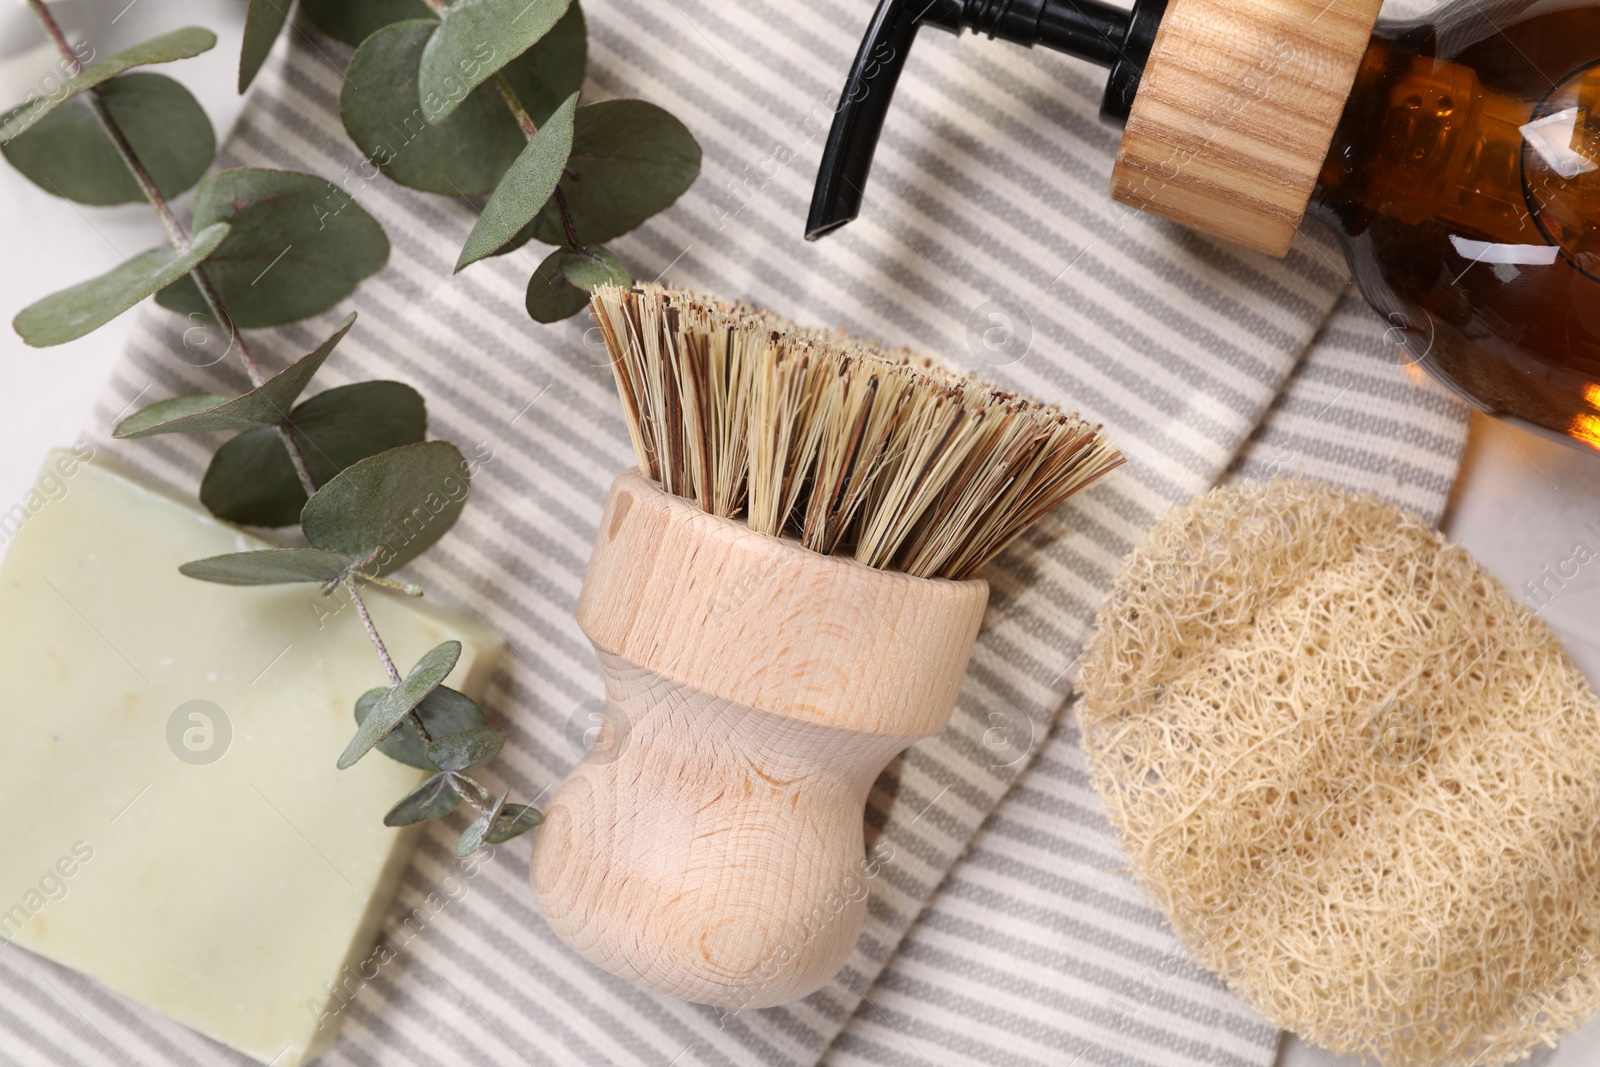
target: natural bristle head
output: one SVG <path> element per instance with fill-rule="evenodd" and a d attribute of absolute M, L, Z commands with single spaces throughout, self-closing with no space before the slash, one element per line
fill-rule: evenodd
<path fill-rule="evenodd" d="M 712 514 L 744 518 L 750 528 L 773 535 L 792 534 L 813 551 L 850 555 L 868 565 L 924 577 L 966 578 L 1052 508 L 1123 461 L 1093 425 L 1056 407 L 1020 397 L 906 351 L 893 352 L 840 333 L 805 328 L 761 310 L 667 288 L 606 286 L 596 291 L 591 306 L 605 340 L 641 471 L 669 492 L 690 499 Z"/>

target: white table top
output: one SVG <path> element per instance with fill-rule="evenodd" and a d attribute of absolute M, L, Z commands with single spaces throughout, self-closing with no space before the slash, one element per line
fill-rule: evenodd
<path fill-rule="evenodd" d="M 1545 568 L 1569 556 L 1578 538 L 1592 543 L 1600 526 L 1600 458 L 1476 417 L 1463 469 L 1444 524 L 1447 533 L 1471 552 L 1516 595 Z M 81 208 L 42 192 L 8 167 L 0 167 L 0 230 L 6 245 L 0 257 L 0 288 L 7 317 L 38 298 L 114 267 L 129 255 L 163 242 L 161 231 L 148 207 Z M 75 441 L 123 346 L 132 319 L 125 315 L 87 338 L 48 350 L 29 349 L 7 328 L 0 335 L 0 512 L 27 492 L 48 448 Z M 69 0 L 60 7 L 106 24 L 95 32 L 104 54 L 180 25 L 199 24 L 218 31 L 219 46 L 207 55 L 162 69 L 194 90 L 221 134 L 232 126 L 242 103 L 233 91 L 243 4 L 226 0 L 145 0 L 128 5 Z M 1600 680 L 1600 566 L 1579 573 L 1542 612 L 1587 677 Z M 13 2 L 0 8 L 0 100 L 22 99 L 50 58 L 22 6 Z M 1600 1062 L 1599 1021 L 1567 1039 L 1541 1067 L 1585 1067 Z M 1331 1055 L 1286 1036 L 1279 1067 L 1356 1067 L 1358 1060 Z"/>

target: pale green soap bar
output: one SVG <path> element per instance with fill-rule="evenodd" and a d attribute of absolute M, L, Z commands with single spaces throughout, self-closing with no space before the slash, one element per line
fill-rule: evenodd
<path fill-rule="evenodd" d="M 315 584 L 236 588 L 184 578 L 176 567 L 189 560 L 268 545 L 71 453 L 56 452 L 47 462 L 33 497 L 0 518 L 0 540 L 15 532 L 0 568 L 0 813 L 0 937 L 69 966 L 215 1039 L 278 1067 L 292 1067 L 326 1046 L 337 1024 L 322 1018 L 329 983 L 369 949 L 416 838 L 381 825 L 385 811 L 421 779 L 421 772 L 374 752 L 346 772 L 334 765 L 355 730 L 353 703 L 387 679 L 352 605 L 321 596 Z M 465 650 L 449 684 L 478 697 L 504 643 L 492 629 L 378 591 L 366 596 L 379 630 L 403 670 L 441 640 L 461 639 Z"/>

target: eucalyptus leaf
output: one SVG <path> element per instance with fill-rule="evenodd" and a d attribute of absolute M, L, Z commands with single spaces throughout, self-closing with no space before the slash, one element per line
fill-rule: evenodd
<path fill-rule="evenodd" d="M 568 318 L 588 305 L 590 293 L 574 286 L 567 278 L 562 269 L 562 263 L 570 249 L 557 249 L 542 261 L 529 281 L 525 299 L 526 310 L 534 320 L 543 323 L 551 323 Z"/>
<path fill-rule="evenodd" d="M 443 12 L 440 24 L 423 51 L 419 73 L 419 94 L 425 103 L 436 97 L 441 101 L 439 107 L 427 106 L 427 117 L 431 124 L 447 119 L 469 92 L 541 39 L 565 13 L 571 0 L 458 0 Z"/>
<path fill-rule="evenodd" d="M 507 736 L 495 727 L 484 726 L 442 737 L 438 737 L 427 746 L 427 756 L 434 765 L 442 770 L 459 772 L 482 766 L 492 761 L 502 749 Z"/>
<path fill-rule="evenodd" d="M 542 813 L 531 805 L 517 804 L 505 805 L 485 835 L 485 841 L 491 844 L 503 843 L 531 830 L 542 822 Z"/>
<path fill-rule="evenodd" d="M 248 0 L 241 50 L 237 89 L 242 94 L 254 79 L 269 54 L 287 19 L 292 0 Z"/>
<path fill-rule="evenodd" d="M 362 572 L 381 575 L 405 565 L 444 535 L 459 517 L 470 487 L 461 453 L 450 443 L 434 441 L 397 447 L 356 463 L 335 476 L 306 503 L 299 520 L 307 540 L 316 547 L 373 560 Z"/>
<path fill-rule="evenodd" d="M 228 225 L 220 223 L 206 227 L 194 235 L 189 251 L 180 256 L 167 245 L 144 251 L 101 276 L 46 297 L 23 309 L 13 320 L 14 328 L 28 346 L 51 347 L 86 335 L 196 267 L 220 246 L 230 231 Z"/>
<path fill-rule="evenodd" d="M 561 184 L 578 238 L 586 244 L 604 243 L 628 232 L 673 203 L 692 184 L 700 169 L 701 151 L 695 139 L 679 120 L 658 106 L 635 99 L 618 99 L 589 104 L 577 110 L 570 157 Z M 557 208 L 551 201 L 539 216 L 533 235 L 543 243 L 562 244 L 567 240 Z"/>
<path fill-rule="evenodd" d="M 462 649 L 459 641 L 446 641 L 427 652 L 399 684 L 387 690 L 372 706 L 370 712 L 338 761 L 338 769 L 345 769 L 354 764 L 375 746 L 396 726 L 432 691 L 439 686 L 459 660 Z"/>
<path fill-rule="evenodd" d="M 304 401 L 290 412 L 290 423 L 315 485 L 324 485 L 351 464 L 397 447 L 421 441 L 426 433 L 426 411 L 421 395 L 404 383 L 381 381 L 359 382 L 325 391 Z M 214 455 L 200 486 L 200 501 L 218 518 L 247 525 L 282 526 L 298 523 L 307 498 L 279 434 L 274 426 L 249 430 L 222 445 Z"/>
<path fill-rule="evenodd" d="M 440 818 L 451 813 L 459 804 L 461 797 L 449 774 L 437 774 L 425 780 L 397 803 L 384 817 L 384 825 L 391 827 L 401 827 Z"/>
<path fill-rule="evenodd" d="M 173 397 L 153 403 L 122 420 L 113 431 L 113 437 L 130 438 L 163 432 L 159 427 L 187 419 L 192 416 L 209 412 L 229 402 L 230 398 L 224 395 L 210 394 Z M 246 423 L 238 427 L 220 427 L 225 428 L 242 428 Z"/>
<path fill-rule="evenodd" d="M 470 824 L 458 840 L 455 850 L 457 858 L 464 858 L 472 854 L 483 844 L 486 836 L 504 808 L 509 792 L 501 794 L 493 803 L 488 811 L 484 812 Z"/>
<path fill-rule="evenodd" d="M 562 250 L 561 267 L 562 274 L 571 285 L 589 293 L 600 287 L 608 284 L 626 287 L 632 285 L 632 279 L 626 268 L 614 254 L 603 247 L 592 246 L 582 250 Z"/>
<path fill-rule="evenodd" d="M 331 36 L 353 47 L 363 44 L 368 37 L 379 29 L 398 21 L 417 19 L 437 20 L 429 6 L 422 0 L 301 0 L 302 9 L 318 27 Z"/>
<path fill-rule="evenodd" d="M 215 153 L 215 138 L 209 118 L 190 92 L 177 82 L 162 75 L 138 71 L 109 80 L 96 90 L 108 113 L 164 197 L 175 197 L 195 184 L 210 165 Z M 28 179 L 46 191 L 74 202 L 99 206 L 142 201 L 145 196 L 86 98 L 77 98 L 54 111 L 0 149 L 8 161 Z"/>
<path fill-rule="evenodd" d="M 578 0 L 572 0 L 564 15 L 537 43 L 502 68 L 500 72 L 536 125 L 541 126 L 570 95 L 581 90 L 586 70 L 587 50 L 586 22 Z"/>
<path fill-rule="evenodd" d="M 136 66 L 164 63 L 199 55 L 215 46 L 217 37 L 207 29 L 187 27 L 150 39 L 85 68 L 78 74 L 64 81 L 50 94 L 32 96 L 10 114 L 0 126 L 0 144 L 7 143 L 75 95 L 104 82 Z"/>
<path fill-rule="evenodd" d="M 432 737 L 448 736 L 487 725 L 483 712 L 472 700 L 454 689 L 441 685 L 426 696 L 414 710 Z M 391 759 L 424 770 L 438 770 L 428 758 L 426 746 L 409 715 L 379 743 L 378 750 Z M 355 715 L 358 725 L 364 722 L 377 702 L 388 690 L 382 687 L 366 692 L 357 702 Z"/>
<path fill-rule="evenodd" d="M 326 582 L 336 577 L 355 560 L 344 554 L 304 548 L 281 548 L 227 554 L 184 563 L 178 570 L 187 577 L 216 583 L 234 585 L 259 585 L 304 582 Z"/>
<path fill-rule="evenodd" d="M 457 272 L 471 263 L 490 255 L 517 236 L 518 232 L 539 213 L 560 181 L 572 144 L 574 114 L 578 97 L 575 92 L 554 113 L 527 144 L 493 193 L 468 238 L 455 267 Z"/>
<path fill-rule="evenodd" d="M 220 397 L 182 397 L 155 403 L 124 419 L 114 430 L 113 437 L 134 438 L 176 432 L 198 432 L 228 430 L 274 425 L 285 418 L 314 375 L 355 321 L 357 315 L 353 311 L 339 324 L 334 333 L 313 351 L 261 385 L 232 400 Z M 211 400 L 212 404 L 200 408 L 198 401 Z"/>
<path fill-rule="evenodd" d="M 217 518 L 237 524 L 270 527 L 288 526 L 295 524 L 307 497 L 278 430 L 272 427 L 262 427 L 247 431 L 224 443 L 213 455 L 200 484 L 199 501 Z"/>
<path fill-rule="evenodd" d="M 495 88 L 483 85 L 471 92 L 449 118 L 436 126 L 427 122 L 418 90 L 418 72 L 422 54 L 438 23 L 430 19 L 416 19 L 382 27 L 361 43 L 351 60 L 340 95 L 340 113 L 347 132 L 372 165 L 391 179 L 412 188 L 453 196 L 476 196 L 490 193 L 526 145 L 526 139 Z"/>
<path fill-rule="evenodd" d="M 287 324 L 327 310 L 349 295 L 363 279 L 380 269 L 388 259 L 389 243 L 379 223 L 335 185 L 311 174 L 254 168 L 238 168 L 214 174 L 199 185 L 194 212 L 196 227 L 228 221 L 233 231 L 204 268 L 238 328 L 257 328 Z M 160 292 L 157 303 L 178 313 L 210 312 L 192 280 Z"/>

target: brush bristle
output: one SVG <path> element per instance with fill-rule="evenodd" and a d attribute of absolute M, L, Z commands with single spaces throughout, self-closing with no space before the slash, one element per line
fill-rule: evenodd
<path fill-rule="evenodd" d="M 1095 427 L 1073 414 L 1015 395 L 903 351 L 890 352 L 841 334 L 804 328 L 764 311 L 664 287 L 605 287 L 596 291 L 591 306 L 605 340 L 641 471 L 671 493 L 688 498 L 713 515 L 743 517 L 749 528 L 772 535 L 791 534 L 812 551 L 852 556 L 867 565 L 923 577 L 967 578 L 1052 508 L 1123 461 Z"/>

